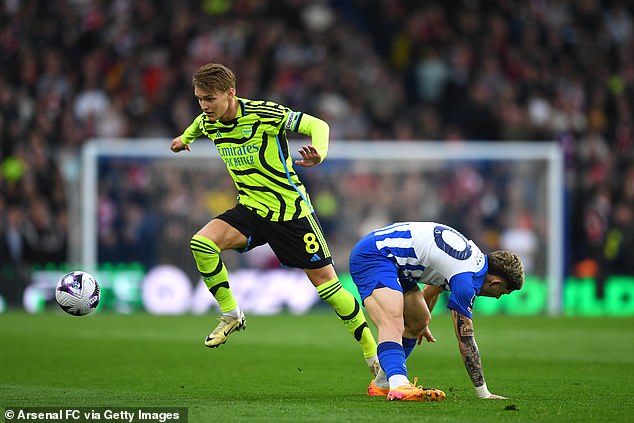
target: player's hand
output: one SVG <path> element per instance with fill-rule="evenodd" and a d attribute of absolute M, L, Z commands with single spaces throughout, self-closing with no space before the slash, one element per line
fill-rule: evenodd
<path fill-rule="evenodd" d="M 509 399 L 506 397 L 494 394 L 491 394 L 487 397 L 482 399 Z"/>
<path fill-rule="evenodd" d="M 316 165 L 321 162 L 321 156 L 315 147 L 311 145 L 302 146 L 299 152 L 302 157 L 302 160 L 295 160 L 295 164 L 305 167 L 311 167 Z"/>
<path fill-rule="evenodd" d="M 421 333 L 418 337 L 418 345 L 421 345 L 422 341 L 423 337 L 424 338 L 428 341 L 426 342 L 436 342 L 435 338 L 428 327 L 426 327 Z"/>
<path fill-rule="evenodd" d="M 184 144 L 182 141 L 181 137 L 173 138 L 170 148 L 172 152 L 179 152 L 184 150 L 191 151 L 189 144 Z"/>

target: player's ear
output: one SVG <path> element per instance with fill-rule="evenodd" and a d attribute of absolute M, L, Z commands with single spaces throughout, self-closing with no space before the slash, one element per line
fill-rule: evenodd
<path fill-rule="evenodd" d="M 495 288 L 498 284 L 503 282 L 501 278 L 497 276 L 489 274 L 488 273 L 485 279 L 486 291 Z"/>
<path fill-rule="evenodd" d="M 227 92 L 229 99 L 233 99 L 235 95 L 235 88 L 233 87 L 231 87 Z"/>
<path fill-rule="evenodd" d="M 505 282 L 502 278 L 497 276 L 491 275 L 490 281 L 490 285 L 493 286 L 495 286 L 499 284 L 504 284 Z"/>

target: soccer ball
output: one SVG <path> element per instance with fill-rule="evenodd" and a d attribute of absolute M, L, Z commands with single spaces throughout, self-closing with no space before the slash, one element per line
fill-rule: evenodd
<path fill-rule="evenodd" d="M 62 310 L 72 315 L 81 316 L 88 314 L 95 310 L 99 303 L 100 297 L 100 289 L 98 283 L 92 275 L 86 272 L 80 271 L 72 271 L 61 277 L 57 284 L 55 295 L 56 300 Z"/>

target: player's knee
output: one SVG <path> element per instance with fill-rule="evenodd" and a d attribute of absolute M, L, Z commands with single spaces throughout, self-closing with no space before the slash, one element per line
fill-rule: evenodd
<path fill-rule="evenodd" d="M 194 256 L 194 257 L 203 256 L 217 256 L 220 254 L 220 250 L 213 241 L 207 238 L 203 237 L 199 235 L 194 235 L 190 240 L 190 248 Z"/>
<path fill-rule="evenodd" d="M 402 321 L 398 322 L 400 321 L 394 321 L 386 322 L 385 327 L 385 331 L 389 338 L 390 337 L 395 337 L 395 339 L 400 338 L 403 333 L 404 335 L 405 331 L 405 326 Z"/>

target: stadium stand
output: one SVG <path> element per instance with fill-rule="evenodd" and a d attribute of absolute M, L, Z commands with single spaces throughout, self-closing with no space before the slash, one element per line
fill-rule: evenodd
<path fill-rule="evenodd" d="M 172 137 L 180 133 L 198 112 L 191 90 L 191 74 L 202 62 L 221 62 L 238 71 L 238 95 L 250 98 L 267 98 L 324 118 L 330 123 L 332 140 L 441 140 L 452 142 L 519 140 L 554 141 L 563 145 L 566 161 L 567 273 L 582 276 L 634 273 L 634 86 L 634 5 L 626 1 L 501 0 L 456 2 L 396 0 L 286 1 L 161 0 L 65 1 L 7 0 L 0 3 L 0 259 L 3 281 L 24 282 L 31 265 L 65 262 L 68 249 L 65 179 L 76 175 L 76 169 L 62 168 L 60 157 L 78 154 L 83 143 L 90 137 Z M 99 192 L 100 260 L 134 259 L 149 265 L 161 257 L 145 257 L 139 238 L 151 233 L 158 223 L 149 212 L 149 196 L 159 183 L 166 190 L 160 204 L 176 220 L 180 209 L 164 198 L 180 201 L 176 184 L 161 180 L 147 186 L 141 174 L 125 173 L 130 182 L 123 191 L 114 190 L 107 179 L 121 177 L 114 169 L 107 169 Z M 498 234 L 500 240 L 523 236 L 530 241 L 537 230 L 530 215 L 515 215 L 518 231 Z M 328 231 L 336 232 L 336 209 L 332 217 L 322 213 Z M 176 245 L 191 236 L 172 227 Z M 438 197 L 442 210 L 452 211 L 446 195 Z M 336 204 L 342 192 L 323 192 L 323 201 L 334 195 Z M 502 216 L 486 217 L 500 227 Z"/>

